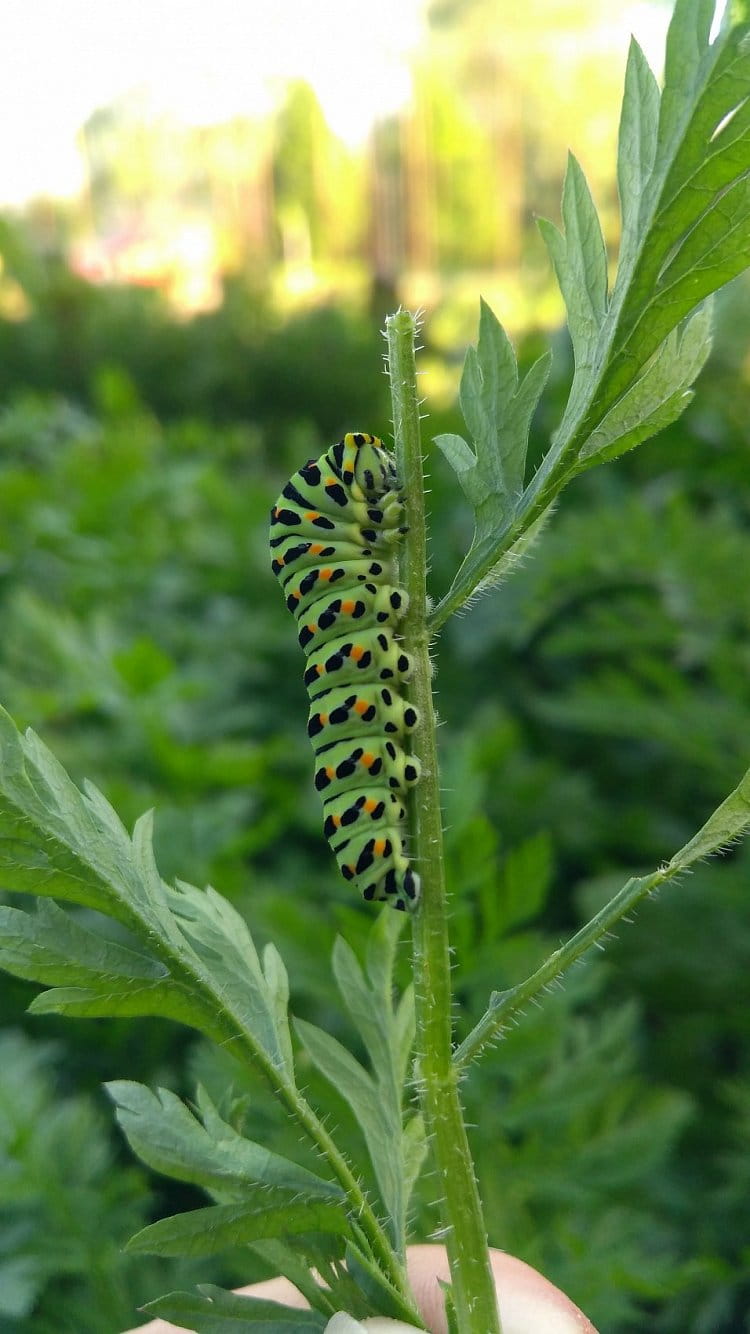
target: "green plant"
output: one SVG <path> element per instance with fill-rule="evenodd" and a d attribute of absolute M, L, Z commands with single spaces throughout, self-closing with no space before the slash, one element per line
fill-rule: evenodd
<path fill-rule="evenodd" d="M 154 1261 L 144 1264 L 120 1254 L 123 1235 L 147 1221 L 149 1202 L 145 1173 L 135 1166 L 116 1172 L 105 1119 L 89 1097 L 64 1095 L 59 1051 L 51 1043 L 34 1043 L 21 1033 L 7 1030 L 0 1037 L 0 1059 L 3 1071 L 0 1104 L 0 1327 L 4 1334 L 17 1334 L 33 1311 L 35 1331 L 77 1330 L 84 1334 L 126 1327 L 132 1313 L 133 1299 L 144 1300 L 178 1277 L 172 1262 Z"/>
<path fill-rule="evenodd" d="M 227 1245 L 248 1245 L 308 1294 L 315 1312 L 303 1318 L 257 1309 L 258 1321 L 320 1330 L 338 1307 L 360 1316 L 377 1311 L 418 1322 L 402 1269 L 409 1199 L 429 1139 L 445 1190 L 442 1213 L 453 1270 L 452 1304 L 460 1333 L 498 1329 L 494 1293 L 485 1259 L 485 1231 L 457 1089 L 468 1064 L 638 902 L 659 886 L 741 835 L 750 821 L 747 777 L 682 850 L 656 872 L 631 878 L 567 944 L 530 967 L 527 978 L 493 995 L 487 1009 L 453 1052 L 441 827 L 428 651 L 433 633 L 482 586 L 508 575 L 539 532 L 563 486 L 577 474 L 623 453 L 677 417 L 708 351 L 709 329 L 705 308 L 679 328 L 700 300 L 744 267 L 748 230 L 748 27 L 727 22 L 712 47 L 707 44 L 713 6 L 682 2 L 672 22 L 659 132 L 656 86 L 636 47 L 631 55 L 620 139 L 624 228 L 618 280 L 608 300 L 605 257 L 595 214 L 579 168 L 572 162 L 563 198 L 564 238 L 546 224 L 544 230 L 568 306 L 577 368 L 564 421 L 537 472 L 526 482 L 525 453 L 529 425 L 549 364 L 543 357 L 520 383 L 509 342 L 491 312 L 483 307 L 478 347 L 468 354 L 460 400 L 473 445 L 452 434 L 437 439 L 476 512 L 476 538 L 448 593 L 429 615 L 425 599 L 425 540 L 413 318 L 401 313 L 387 321 L 396 446 L 408 499 L 410 531 L 404 545 L 404 579 L 411 601 L 403 636 L 417 664 L 412 693 L 422 716 L 415 743 L 425 773 L 411 810 L 414 854 L 425 886 L 424 907 L 414 918 L 414 987 L 392 1000 L 398 920 L 385 915 L 371 928 L 365 968 L 342 940 L 334 951 L 334 974 L 370 1068 L 327 1033 L 306 1023 L 295 1025 L 302 1050 L 295 1056 L 287 1017 L 288 983 L 278 952 L 270 944 L 259 954 L 241 917 L 212 891 L 165 884 L 155 867 L 146 818 L 128 835 L 109 805 L 91 786 L 80 792 L 33 734 L 21 738 L 5 716 L 2 741 L 2 883 L 6 889 L 43 895 L 37 914 L 2 908 L 2 961 L 9 972 L 49 984 L 32 1009 L 76 1016 L 159 1014 L 185 1023 L 261 1074 L 314 1152 L 309 1162 L 272 1154 L 242 1134 L 242 1106 L 221 1107 L 203 1090 L 192 1109 L 171 1094 L 120 1080 L 110 1087 L 121 1125 L 140 1157 L 160 1171 L 208 1190 L 212 1206 L 164 1220 L 136 1235 L 131 1250 L 206 1256 Z M 370 1157 L 374 1191 L 365 1192 L 356 1169 L 298 1086 L 310 1065 L 336 1084 L 357 1116 Z M 198 1329 L 227 1327 L 252 1306 L 211 1288 L 198 1297 L 168 1297 L 151 1308 Z M 415 1025 L 423 1119 L 404 1099 Z M 667 1105 L 660 1112 L 665 1141 L 684 1110 Z M 63 913 L 56 898 L 90 911 Z M 106 933 L 91 910 L 118 924 Z M 328 1281 L 324 1292 L 310 1278 L 311 1267 Z"/>

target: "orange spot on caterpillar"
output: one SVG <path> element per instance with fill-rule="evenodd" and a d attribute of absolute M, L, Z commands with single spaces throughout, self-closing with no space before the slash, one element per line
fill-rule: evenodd
<path fill-rule="evenodd" d="M 363 646 L 359 645 L 354 645 L 351 649 L 350 656 L 353 661 L 357 662 L 364 656 L 365 650 Z"/>
<path fill-rule="evenodd" d="M 378 803 L 374 799 L 370 798 L 365 801 L 364 805 L 364 809 L 366 813 L 371 814 L 377 807 Z"/>
<path fill-rule="evenodd" d="M 346 599 L 348 600 L 342 601 L 342 612 L 348 615 L 352 614 L 354 610 L 356 605 L 355 601 L 351 599 Z"/>
<path fill-rule="evenodd" d="M 329 766 L 325 768 L 325 772 L 327 777 L 332 780 L 335 775 L 335 769 Z"/>
<path fill-rule="evenodd" d="M 384 855 L 386 847 L 386 840 L 382 839 L 374 840 L 373 849 L 374 855 L 381 857 Z"/>
<path fill-rule="evenodd" d="M 304 518 L 309 521 L 313 521 L 317 519 L 320 515 L 318 511 L 309 511 L 304 514 Z"/>
<path fill-rule="evenodd" d="M 336 814 L 331 817 L 334 827 L 339 828 L 341 824 L 341 819 L 340 815 Z"/>
<path fill-rule="evenodd" d="M 362 755 L 360 759 L 360 764 L 364 767 L 368 768 L 375 762 L 375 756 L 371 753 L 367 752 Z"/>
<path fill-rule="evenodd" d="M 369 706 L 368 702 L 362 699 L 358 699 L 353 706 L 355 712 L 361 716 L 368 710 Z"/>
<path fill-rule="evenodd" d="M 324 549 L 323 544 L 319 543 L 311 543 L 309 549 L 310 554 L 316 555 L 321 553 Z"/>
<path fill-rule="evenodd" d="M 322 581 L 329 581 L 333 574 L 333 570 L 330 568 L 326 568 L 319 571 L 318 578 Z"/>

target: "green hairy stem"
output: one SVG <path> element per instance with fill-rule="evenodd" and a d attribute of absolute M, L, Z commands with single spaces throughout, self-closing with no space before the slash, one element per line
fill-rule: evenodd
<path fill-rule="evenodd" d="M 459 1074 L 452 1058 L 450 963 L 435 720 L 432 693 L 426 594 L 427 553 L 419 405 L 414 346 L 417 324 L 411 313 L 400 311 L 386 320 L 396 456 L 405 493 L 408 529 L 403 546 L 401 581 L 409 595 L 409 608 L 402 625 L 404 645 L 415 664 L 408 695 L 419 711 L 419 723 L 412 737 L 412 752 L 421 760 L 421 779 L 410 795 L 409 818 L 411 856 L 422 881 L 422 901 L 413 918 L 413 957 L 415 989 L 417 1084 L 443 1203 L 444 1236 L 452 1278 L 452 1298 L 460 1334 L 501 1334 L 495 1287 L 489 1260 L 486 1230 L 459 1097 Z"/>

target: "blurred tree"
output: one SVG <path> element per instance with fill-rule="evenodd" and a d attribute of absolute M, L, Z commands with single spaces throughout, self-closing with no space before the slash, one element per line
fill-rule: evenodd
<path fill-rule="evenodd" d="M 289 263 L 306 263 L 313 259 L 340 258 L 349 254 L 361 240 L 363 217 L 362 183 L 352 156 L 330 130 L 314 91 L 308 83 L 298 80 L 289 85 L 285 100 L 274 120 L 273 176 L 276 208 L 276 221 L 279 228 L 282 258 Z"/>
<path fill-rule="evenodd" d="M 512 202 L 516 217 L 532 210 L 556 214 L 567 149 L 574 144 L 595 193 L 600 195 L 610 232 L 616 231 L 615 204 L 613 168 L 619 108 L 611 89 L 623 79 L 630 26 L 635 26 L 661 40 L 670 10 L 654 7 L 651 16 L 623 1 L 603 9 L 596 0 L 531 0 L 510 12 L 488 0 L 432 0 L 427 12 L 430 34 L 426 61 L 438 73 L 442 90 L 454 88 L 485 134 L 494 162 L 478 198 L 484 201 L 490 193 Z M 504 251 L 512 258 L 512 234 L 505 237 Z"/>

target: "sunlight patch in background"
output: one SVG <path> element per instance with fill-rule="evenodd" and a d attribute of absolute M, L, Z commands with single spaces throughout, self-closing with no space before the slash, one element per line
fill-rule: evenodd
<path fill-rule="evenodd" d="M 422 0 L 379 0 L 375 6 L 352 0 L 275 0 L 159 0 L 123 5 L 95 0 L 36 0 L 4 6 L 2 30 L 5 59 L 0 91 L 0 203 L 19 204 L 39 193 L 69 197 L 84 185 L 83 162 L 76 143 L 76 132 L 95 109 L 135 93 L 152 115 L 168 114 L 188 124 L 212 124 L 238 115 L 261 116 L 272 109 L 286 80 L 304 77 L 314 88 L 333 131 L 348 143 L 361 143 L 376 116 L 397 108 L 410 96 L 409 55 L 420 39 Z"/>

